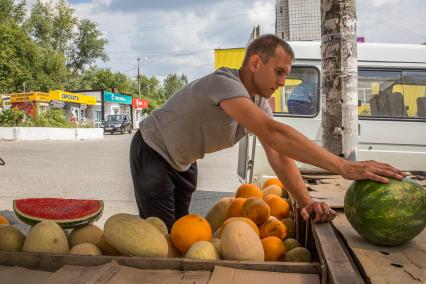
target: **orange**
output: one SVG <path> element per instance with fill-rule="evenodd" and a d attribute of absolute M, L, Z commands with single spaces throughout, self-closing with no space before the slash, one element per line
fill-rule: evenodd
<path fill-rule="evenodd" d="M 261 240 L 262 242 L 263 247 L 265 256 L 265 261 L 276 261 L 282 256 L 286 253 L 287 250 L 284 243 L 278 238 L 274 236 L 270 236 Z"/>
<path fill-rule="evenodd" d="M 259 187 L 257 185 L 253 184 L 244 184 L 240 185 L 236 192 L 235 198 L 236 197 L 242 197 L 246 198 L 253 197 L 261 198 L 263 197 L 263 193 Z"/>
<path fill-rule="evenodd" d="M 248 198 L 244 203 L 242 209 L 242 216 L 250 219 L 259 226 L 260 225 L 267 221 L 270 216 L 270 209 L 268 205 L 263 199 L 259 198 L 251 197 L 253 198 Z"/>
<path fill-rule="evenodd" d="M 285 189 L 285 187 L 283 183 L 277 178 L 271 178 L 267 180 L 266 180 L 264 184 L 263 182 L 262 189 L 263 189 L 269 186 L 275 184 L 273 185 L 277 185 L 283 189 Z"/>
<path fill-rule="evenodd" d="M 242 215 L 242 207 L 244 203 L 246 200 L 246 198 L 239 197 L 232 200 L 228 211 L 228 218 L 235 217 L 241 217 Z"/>
<path fill-rule="evenodd" d="M 0 224 L 9 224 L 8 219 L 5 219 L 7 218 L 1 215 L 0 216 Z"/>
<path fill-rule="evenodd" d="M 210 241 L 212 236 L 212 231 L 210 225 L 207 220 L 202 217 L 198 215 L 193 214 L 189 214 L 182 217 L 177 220 L 173 225 L 171 231 L 171 238 L 174 245 L 181 253 L 185 254 L 192 244 L 198 241 Z"/>
<path fill-rule="evenodd" d="M 274 236 L 279 238 L 280 239 L 284 239 L 287 235 L 287 229 L 285 225 L 279 220 L 273 217 L 264 223 L 259 227 L 260 237 L 262 239 L 269 236 Z"/>
<path fill-rule="evenodd" d="M 290 207 L 287 201 L 280 197 L 279 196 L 270 194 L 270 195 L 265 196 L 264 200 L 269 206 L 271 210 L 271 216 L 273 216 L 280 220 L 289 216 L 290 212 Z"/>

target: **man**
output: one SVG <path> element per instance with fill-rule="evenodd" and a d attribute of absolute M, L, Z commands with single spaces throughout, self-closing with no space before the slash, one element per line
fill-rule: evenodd
<path fill-rule="evenodd" d="M 264 35 L 253 41 L 247 49 L 243 65 L 240 70 L 223 68 L 190 83 L 175 93 L 161 108 L 154 111 L 140 124 L 140 129 L 133 138 L 130 151 L 130 164 L 136 199 L 140 216 L 144 218 L 154 216 L 161 218 L 170 229 L 176 219 L 187 214 L 192 195 L 197 183 L 197 169 L 196 160 L 203 158 L 205 154 L 217 151 L 235 145 L 249 130 L 257 136 L 265 149 L 269 163 L 277 175 L 286 185 L 299 204 L 303 218 L 308 219 L 310 214 L 315 214 L 315 221 L 327 221 L 334 217 L 335 213 L 326 203 L 313 201 L 309 194 L 294 160 L 310 164 L 341 175 L 347 179 L 369 179 L 387 183 L 386 176 L 402 179 L 404 173 L 388 165 L 373 161 L 363 162 L 353 162 L 342 159 L 320 147 L 289 126 L 275 121 L 267 101 L 278 87 L 283 86 L 294 59 L 294 52 L 286 42 L 273 35 Z"/>

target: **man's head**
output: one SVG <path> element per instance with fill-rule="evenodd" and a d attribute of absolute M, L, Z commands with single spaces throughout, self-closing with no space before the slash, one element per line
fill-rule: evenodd
<path fill-rule="evenodd" d="M 286 76 L 290 73 L 292 64 L 295 57 L 293 50 L 287 42 L 276 36 L 268 33 L 267 35 L 263 35 L 251 42 L 246 51 L 246 53 L 241 70 L 248 81 L 249 82 L 244 82 L 250 91 L 263 97 L 269 98 L 277 88 L 284 85 Z"/>

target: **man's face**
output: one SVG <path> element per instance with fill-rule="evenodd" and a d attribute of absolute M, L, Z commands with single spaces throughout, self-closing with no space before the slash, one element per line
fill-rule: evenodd
<path fill-rule="evenodd" d="M 253 73 L 253 84 L 255 88 L 256 94 L 266 98 L 270 98 L 275 91 L 281 86 L 284 86 L 286 77 L 291 71 L 292 58 L 286 53 L 282 47 L 278 46 L 275 51 L 275 56 L 270 57 L 266 64 L 263 63 L 261 59 L 257 67 Z"/>

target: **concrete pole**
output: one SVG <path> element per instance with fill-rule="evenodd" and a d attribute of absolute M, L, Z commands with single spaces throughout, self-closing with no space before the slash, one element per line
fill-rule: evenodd
<path fill-rule="evenodd" d="M 322 109 L 323 145 L 327 150 L 348 160 L 356 160 L 358 139 L 358 121 L 357 108 L 358 104 L 357 83 L 357 56 L 356 33 L 356 13 L 355 4 L 356 0 L 322 0 L 321 5 L 321 49 L 322 71 L 322 94 L 321 101 Z"/>
<path fill-rule="evenodd" d="M 138 64 L 138 72 L 137 77 L 138 91 L 138 95 L 139 99 L 141 99 L 140 86 L 140 58 L 137 58 Z"/>

